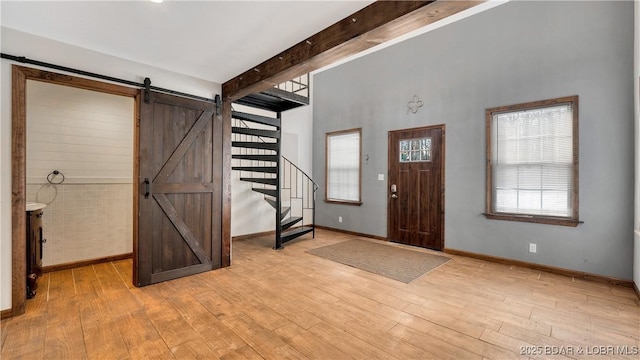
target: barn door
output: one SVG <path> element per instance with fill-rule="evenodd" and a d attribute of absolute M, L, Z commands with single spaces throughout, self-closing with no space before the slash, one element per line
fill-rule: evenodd
<path fill-rule="evenodd" d="M 138 237 L 136 246 L 134 279 L 137 286 L 142 286 L 210 270 L 221 266 L 221 202 L 220 187 L 214 184 L 221 179 L 221 120 L 216 115 L 215 104 L 151 92 L 149 102 L 141 102 L 139 129 L 139 148 Z"/>

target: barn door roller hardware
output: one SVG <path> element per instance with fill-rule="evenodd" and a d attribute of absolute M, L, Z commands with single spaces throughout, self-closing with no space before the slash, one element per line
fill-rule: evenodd
<path fill-rule="evenodd" d="M 149 86 L 151 82 L 149 78 L 145 78 L 144 84 L 132 81 L 117 78 L 105 75 L 99 74 L 77 69 L 49 63 L 30 59 L 22 56 L 16 56 L 4 53 L 0 53 L 0 58 L 47 68 L 66 72 L 117 83 L 139 88 L 144 88 L 145 94 L 144 100 L 148 104 L 148 94 L 151 90 L 197 100 L 211 102 L 215 102 L 214 99 L 199 96 L 153 86 Z M 149 84 L 146 83 L 148 79 Z"/>
<path fill-rule="evenodd" d="M 150 101 L 150 88 L 151 82 L 150 78 L 146 77 L 144 80 L 144 84 L 145 88 L 144 93 L 144 101 L 147 105 Z"/>
<path fill-rule="evenodd" d="M 222 104 L 221 103 L 221 99 L 220 95 L 216 94 L 214 99 L 215 103 L 216 111 L 216 115 L 220 115 L 221 113 L 221 108 Z"/>

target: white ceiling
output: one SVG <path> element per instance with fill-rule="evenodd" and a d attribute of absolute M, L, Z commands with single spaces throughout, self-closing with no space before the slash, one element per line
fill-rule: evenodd
<path fill-rule="evenodd" d="M 147 0 L 131 1 L 10 1 L 0 0 L 2 26 L 176 72 L 219 83 L 224 82 L 299 42 L 373 2 L 369 0 L 343 1 L 199 1 L 166 0 L 158 5 Z"/>

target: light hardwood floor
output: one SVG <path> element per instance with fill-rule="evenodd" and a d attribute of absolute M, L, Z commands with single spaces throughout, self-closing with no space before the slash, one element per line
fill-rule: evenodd
<path fill-rule="evenodd" d="M 131 285 L 131 260 L 126 260 L 45 274 L 40 281 L 38 295 L 27 303 L 27 314 L 2 321 L 2 359 L 173 359 L 290 359 L 477 359 L 548 358 L 550 353 L 565 352 L 556 358 L 639 358 L 637 353 L 640 342 L 640 306 L 633 289 L 572 279 L 573 278 L 451 255 L 452 260 L 408 285 L 308 254 L 306 250 L 350 239 L 356 236 L 319 230 L 315 240 L 301 240 L 288 245 L 281 251 L 272 251 L 270 239 L 260 238 L 233 242 L 233 265 L 227 268 L 142 288 Z"/>

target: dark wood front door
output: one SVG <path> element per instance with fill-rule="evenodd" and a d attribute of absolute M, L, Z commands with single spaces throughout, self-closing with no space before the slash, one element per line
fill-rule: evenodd
<path fill-rule="evenodd" d="M 219 182 L 221 178 L 221 146 L 219 136 L 221 119 L 215 115 L 215 104 L 151 92 L 149 103 L 141 102 L 139 129 L 139 180 L 138 205 L 139 217 L 137 243 L 135 247 L 135 281 L 137 286 L 142 286 L 210 270 L 221 266 L 221 199 Z"/>
<path fill-rule="evenodd" d="M 389 168 L 388 178 L 389 182 L 388 197 L 388 236 L 391 241 L 438 250 L 443 250 L 444 244 L 444 125 L 394 131 L 389 132 Z"/>

